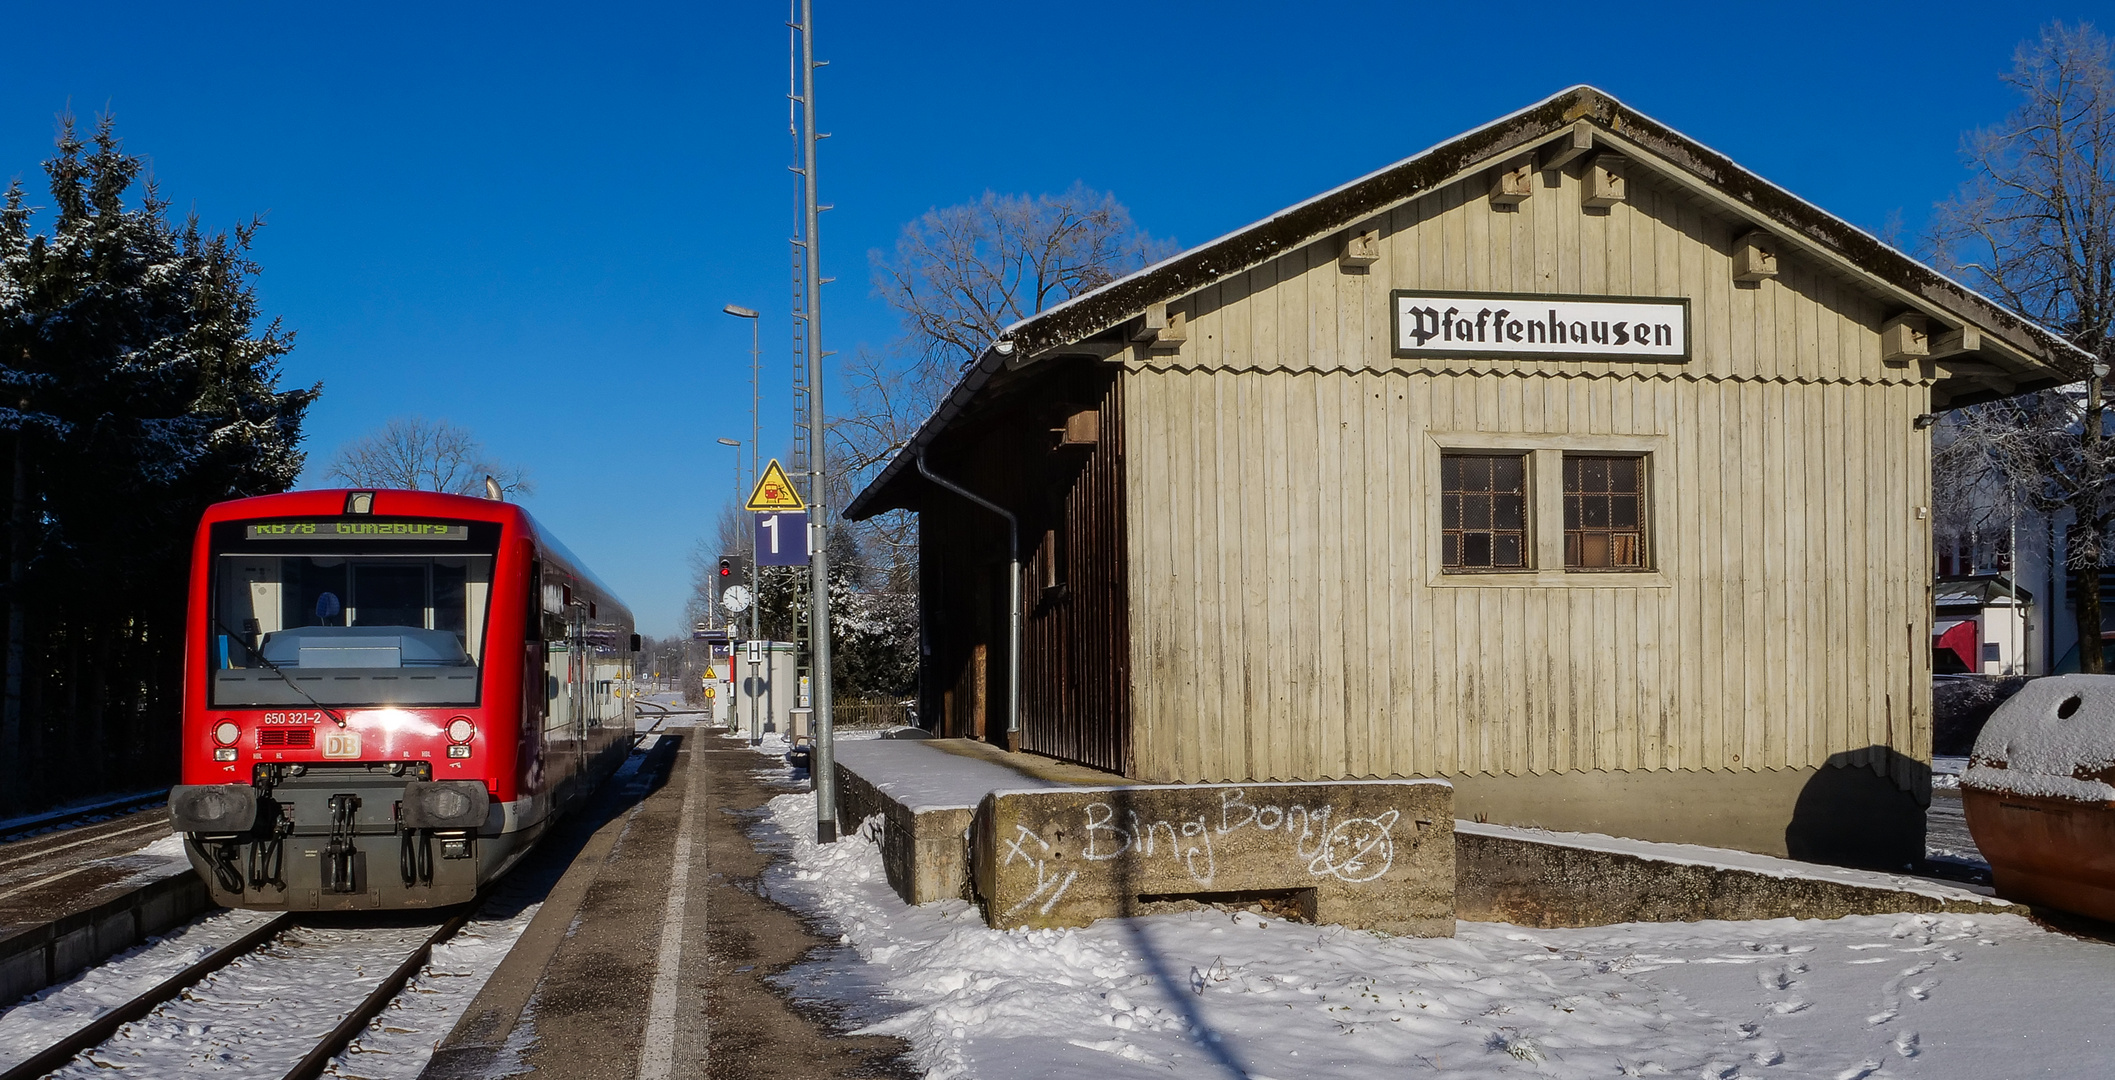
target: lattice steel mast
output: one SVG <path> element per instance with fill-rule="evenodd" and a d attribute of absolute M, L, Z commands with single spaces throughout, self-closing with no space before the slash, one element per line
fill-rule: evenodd
<path fill-rule="evenodd" d="M 809 656 L 815 744 L 810 770 L 817 801 L 818 841 L 835 842 L 838 830 L 834 768 L 827 539 L 829 534 L 825 429 L 821 374 L 820 315 L 819 239 L 816 152 L 815 105 L 814 71 L 823 64 L 814 60 L 812 0 L 797 0 L 798 21 L 791 24 L 798 41 L 796 101 L 801 156 L 797 171 L 802 181 L 802 216 L 796 248 L 802 269 L 800 303 L 805 302 L 804 317 L 796 321 L 803 331 L 804 347 L 796 373 L 796 401 L 806 399 L 805 439 L 796 434 L 795 475 L 806 477 L 810 527 Z"/>

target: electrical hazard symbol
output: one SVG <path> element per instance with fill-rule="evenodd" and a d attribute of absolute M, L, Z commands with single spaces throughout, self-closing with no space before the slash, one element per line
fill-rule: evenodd
<path fill-rule="evenodd" d="M 744 509 L 755 511 L 781 510 L 790 511 L 805 510 L 805 505 L 776 459 L 773 459 L 758 480 Z"/>

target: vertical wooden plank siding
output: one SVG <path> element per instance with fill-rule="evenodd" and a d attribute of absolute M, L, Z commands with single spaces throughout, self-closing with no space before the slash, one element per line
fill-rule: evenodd
<path fill-rule="evenodd" d="M 1045 522 L 1062 534 L 1055 550 L 1037 558 L 1056 558 L 1063 568 L 1055 575 L 1061 586 L 1044 595 L 1042 566 L 1031 565 L 1024 587 L 1021 747 L 1030 751 L 1117 772 L 1127 771 L 1131 760 L 1130 693 L 1125 544 L 1124 381 L 1114 379 L 1099 403 L 1100 438 L 1057 498 L 1057 522 Z"/>
<path fill-rule="evenodd" d="M 1576 169 L 1514 211 L 1492 209 L 1475 182 L 1441 190 L 1379 217 L 1384 257 L 1361 272 L 1342 269 L 1327 241 L 1183 298 L 1190 338 L 1177 353 L 1128 353 L 1104 414 L 1104 445 L 1067 502 L 1069 574 L 1129 597 L 1129 619 L 1098 609 L 1091 624 L 1036 614 L 1030 644 L 1038 700 L 1027 747 L 1156 781 L 1282 780 L 1396 774 L 1534 774 L 1586 770 L 1751 770 L 1894 762 L 1905 787 L 1929 744 L 1927 553 L 1928 443 L 1911 421 L 1930 406 L 1921 373 L 1879 361 L 1878 327 L 1892 311 L 1858 284 L 1784 254 L 1780 276 L 1749 288 L 1732 282 L 1729 252 L 1743 226 L 1634 168 L 1630 200 L 1600 214 L 1580 211 Z M 1528 439 L 1588 437 L 1650 445 L 1652 573 L 1448 581 L 1435 564 L 1437 453 L 1449 438 L 1502 447 L 1508 434 Z M 1691 297 L 1694 357 L 1686 364 L 1390 357 L 1387 292 L 1399 288 Z M 1061 686 L 1060 672 L 1128 630 L 1127 686 Z M 1129 717 L 1124 734 L 1094 729 L 1095 717 Z"/>

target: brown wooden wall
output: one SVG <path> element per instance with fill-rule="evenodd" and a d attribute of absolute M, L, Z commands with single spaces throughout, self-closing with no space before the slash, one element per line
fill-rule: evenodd
<path fill-rule="evenodd" d="M 1117 772 L 1128 772 L 1130 757 L 1130 704 L 1127 559 L 1125 539 L 1123 381 L 1112 378 L 1097 406 L 1097 443 L 1090 449 L 1059 450 L 1054 456 L 1037 531 L 1023 540 L 1034 552 L 1024 586 L 1023 749 Z"/>
<path fill-rule="evenodd" d="M 1122 399 L 1119 371 L 1110 365 L 1052 365 L 1026 385 L 1013 386 L 989 412 L 966 421 L 928 453 L 933 471 L 1014 512 L 1020 518 L 1023 624 L 1021 749 L 1118 772 L 1129 759 L 1130 645 L 1128 633 Z M 922 624 L 921 714 L 940 718 L 939 734 L 1004 742 L 1007 676 L 1006 525 L 999 516 L 930 485 L 922 485 L 919 507 Z M 1093 446 L 1061 447 L 1058 432 L 1069 415 L 1097 411 Z"/>

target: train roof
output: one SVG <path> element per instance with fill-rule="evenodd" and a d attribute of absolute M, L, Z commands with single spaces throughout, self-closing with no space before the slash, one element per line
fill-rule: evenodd
<path fill-rule="evenodd" d="M 516 503 L 470 496 L 414 490 L 378 488 L 301 490 L 237 499 L 211 504 L 202 515 L 201 529 L 215 523 L 275 515 L 296 515 L 322 517 L 344 517 L 347 498 L 353 491 L 370 491 L 375 496 L 370 515 L 449 519 L 510 524 L 529 533 L 579 577 L 590 583 L 630 619 L 633 613 L 608 584 L 600 578 L 549 529 Z"/>

